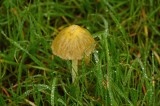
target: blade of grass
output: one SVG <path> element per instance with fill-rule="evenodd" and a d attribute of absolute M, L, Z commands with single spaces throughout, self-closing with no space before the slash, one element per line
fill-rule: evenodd
<path fill-rule="evenodd" d="M 55 92 L 57 80 L 56 76 L 53 80 L 52 84 L 51 93 L 51 105 L 54 106 L 55 106 Z"/>
<path fill-rule="evenodd" d="M 36 57 L 32 55 L 24 48 L 18 43 L 15 41 L 7 37 L 7 36 L 2 30 L 1 34 L 2 33 L 8 41 L 11 41 L 9 42 L 18 48 L 23 51 L 30 56 L 31 59 L 40 66 L 41 66 L 45 67 L 43 63 L 36 58 Z"/>

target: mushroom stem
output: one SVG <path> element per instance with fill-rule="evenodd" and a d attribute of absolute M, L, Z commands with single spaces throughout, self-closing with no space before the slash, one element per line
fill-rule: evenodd
<path fill-rule="evenodd" d="M 76 79 L 76 77 L 78 73 L 78 60 L 72 60 L 72 83 L 73 81 L 73 84 Z"/>

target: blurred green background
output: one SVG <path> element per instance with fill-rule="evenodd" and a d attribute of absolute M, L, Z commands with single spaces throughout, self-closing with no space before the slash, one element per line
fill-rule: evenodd
<path fill-rule="evenodd" d="M 160 104 L 159 98 L 160 98 L 160 0 L 78 0 L 1 0 L 0 3 L 0 106 L 71 106 L 159 106 Z M 52 55 L 51 46 L 52 41 L 61 29 L 72 24 L 76 24 L 88 29 L 96 41 L 97 43 L 96 48 L 91 57 L 89 64 L 85 64 L 84 60 L 80 61 L 78 78 L 79 80 L 79 87 L 71 83 L 71 60 L 64 60 L 56 56 Z"/>

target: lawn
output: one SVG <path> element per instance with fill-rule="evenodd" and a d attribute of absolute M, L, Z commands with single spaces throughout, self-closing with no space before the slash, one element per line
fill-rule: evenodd
<path fill-rule="evenodd" d="M 160 0 L 78 0 L 1 0 L 0 3 L 0 106 L 160 106 Z M 52 41 L 61 30 L 66 27 L 75 24 L 87 29 L 95 40 L 97 45 L 87 61 L 84 57 L 79 63 L 78 68 L 77 83 L 73 83 L 71 74 L 72 66 L 71 60 L 65 60 L 53 54 L 51 49 Z"/>

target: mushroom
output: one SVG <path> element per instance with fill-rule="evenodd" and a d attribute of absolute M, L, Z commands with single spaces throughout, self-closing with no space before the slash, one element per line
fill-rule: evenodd
<path fill-rule="evenodd" d="M 95 47 L 95 41 L 89 32 L 85 29 L 77 25 L 72 25 L 70 26 L 65 28 L 61 31 L 59 33 L 55 38 L 52 43 L 52 46 L 51 46 L 53 54 L 58 56 L 63 59 L 68 60 L 72 60 L 72 82 L 74 82 L 78 73 L 78 60 L 80 60 L 85 56 L 89 56 L 94 49 Z"/>

